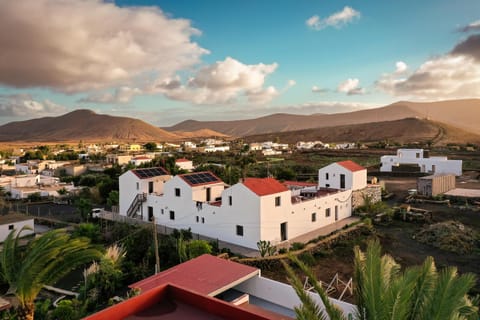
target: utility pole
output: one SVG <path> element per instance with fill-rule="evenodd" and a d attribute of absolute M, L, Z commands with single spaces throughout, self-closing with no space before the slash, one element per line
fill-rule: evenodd
<path fill-rule="evenodd" d="M 155 270 L 155 274 L 157 274 L 160 270 L 160 261 L 159 254 L 158 249 L 159 251 L 158 244 L 158 238 L 156 224 L 155 220 L 155 216 L 153 216 L 152 219 L 153 224 L 153 228 L 154 234 L 153 232 L 154 240 L 155 258 L 156 259 Z"/>

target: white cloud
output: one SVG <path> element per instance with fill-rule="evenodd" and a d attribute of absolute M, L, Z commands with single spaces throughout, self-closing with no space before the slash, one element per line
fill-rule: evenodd
<path fill-rule="evenodd" d="M 199 63 L 201 56 L 209 52 L 190 40 L 192 36 L 198 35 L 199 31 L 193 28 L 189 20 L 170 18 L 157 7 L 119 7 L 112 3 L 99 0 L 69 1 L 47 0 L 23 0 L 21 1 L 2 1 L 0 13 L 0 44 L 2 59 L 0 59 L 0 84 L 16 87 L 46 87 L 65 92 L 78 92 L 112 87 L 120 85 L 130 85 L 135 78 L 154 73 L 161 77 L 166 77 Z"/>
<path fill-rule="evenodd" d="M 317 30 L 321 30 L 325 28 L 330 27 L 340 28 L 356 19 L 360 18 L 361 13 L 350 7 L 345 6 L 342 11 L 337 12 L 331 15 L 324 19 L 322 19 L 317 15 L 315 15 L 306 20 L 306 25 L 312 29 Z"/>
<path fill-rule="evenodd" d="M 397 61 L 395 67 L 396 65 L 396 68 L 395 73 L 400 74 L 405 73 L 403 72 L 407 71 L 408 67 L 406 63 L 402 61 Z"/>
<path fill-rule="evenodd" d="M 429 60 L 424 63 L 407 78 L 397 78 L 390 76 L 385 76 L 376 83 L 379 88 L 396 96 L 406 96 L 420 99 L 435 100 L 439 99 L 477 97 L 480 90 L 480 66 L 473 57 L 449 54 Z"/>
<path fill-rule="evenodd" d="M 349 78 L 343 82 L 338 85 L 337 91 L 340 92 L 348 94 L 346 95 L 351 95 L 364 94 L 365 92 L 364 88 L 361 88 L 359 79 L 355 78 Z"/>
<path fill-rule="evenodd" d="M 79 102 L 86 103 L 103 103 L 124 104 L 130 102 L 134 96 L 142 94 L 144 92 L 138 88 L 133 88 L 126 86 L 122 86 L 115 89 L 113 93 L 109 91 L 107 92 L 96 92 L 89 95 L 85 98 L 80 99 Z"/>
<path fill-rule="evenodd" d="M 206 66 L 197 71 L 184 85 L 178 77 L 168 78 L 161 81 L 151 90 L 161 92 L 171 99 L 192 102 L 196 104 L 215 104 L 232 103 L 243 97 L 249 101 L 255 103 L 266 103 L 278 95 L 278 91 L 272 85 L 264 89 L 265 78 L 276 70 L 277 64 L 266 64 L 246 65 L 228 56 L 224 61 L 218 61 L 211 65 Z"/>
<path fill-rule="evenodd" d="M 17 94 L 15 95 L 0 95 L 0 116 L 5 117 L 26 117 L 51 116 L 69 111 L 66 107 L 57 104 L 47 99 L 40 101 L 33 99 L 33 97 L 27 94 Z"/>
<path fill-rule="evenodd" d="M 315 85 L 313 87 L 312 85 L 311 91 L 315 93 L 325 93 L 329 91 L 328 89 L 319 87 Z"/>
<path fill-rule="evenodd" d="M 476 20 L 476 21 L 469 23 L 469 24 L 458 29 L 460 32 L 464 32 L 475 31 L 480 30 L 480 20 Z"/>
<path fill-rule="evenodd" d="M 389 74 L 385 74 L 376 82 L 376 86 L 380 89 L 395 96 L 399 96 L 424 100 L 456 99 L 477 97 L 480 90 L 480 54 L 477 52 L 480 47 L 480 35 L 473 35 L 468 38 L 457 45 L 450 53 L 435 57 L 426 61 L 418 68 L 409 74 L 405 75 L 401 75 L 395 71 Z"/>

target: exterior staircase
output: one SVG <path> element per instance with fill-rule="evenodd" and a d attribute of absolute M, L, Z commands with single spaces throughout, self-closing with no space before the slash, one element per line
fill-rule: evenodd
<path fill-rule="evenodd" d="M 147 194 L 145 193 L 140 193 L 136 195 L 136 196 L 133 200 L 128 210 L 127 211 L 127 216 L 131 218 L 135 218 L 137 213 L 143 202 L 145 202 L 147 198 Z"/>

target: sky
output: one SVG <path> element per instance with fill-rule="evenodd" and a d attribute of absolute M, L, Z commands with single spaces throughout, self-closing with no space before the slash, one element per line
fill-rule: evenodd
<path fill-rule="evenodd" d="M 400 100 L 429 101 L 480 97 L 480 0 L 406 0 L 402 1 L 366 0 L 341 1 L 323 0 L 119 0 L 114 1 L 100 0 L 0 0 L 0 125 L 9 122 L 49 116 L 58 116 L 77 109 L 90 109 L 98 113 L 138 118 L 157 126 L 169 126 L 184 120 L 228 120 L 253 118 L 275 113 L 309 114 L 346 112 L 383 106 Z"/>

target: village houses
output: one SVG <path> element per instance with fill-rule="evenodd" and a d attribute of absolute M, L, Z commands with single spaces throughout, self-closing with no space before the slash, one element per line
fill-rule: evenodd
<path fill-rule="evenodd" d="M 236 184 L 229 186 L 211 172 L 197 172 L 171 176 L 162 168 L 133 169 L 120 176 L 120 215 L 134 217 L 147 221 L 155 218 L 156 223 L 170 228 L 183 229 L 191 228 L 192 232 L 257 250 L 257 242 L 264 239 L 276 245 L 351 216 L 353 193 L 365 190 L 369 190 L 366 183 L 366 169 L 351 161 L 345 161 L 327 166 L 319 170 L 319 182 L 317 186 L 301 185 L 290 189 L 274 178 L 247 178 Z M 376 188 L 378 195 L 374 199 L 379 199 L 380 188 Z"/>

